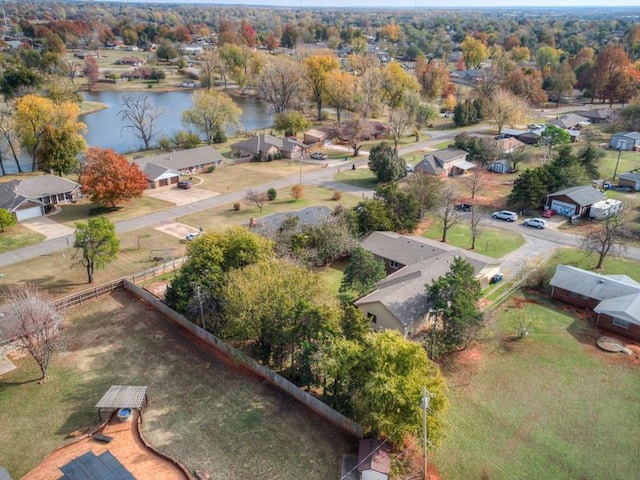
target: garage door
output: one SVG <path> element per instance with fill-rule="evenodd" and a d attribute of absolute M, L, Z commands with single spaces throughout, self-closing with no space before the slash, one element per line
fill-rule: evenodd
<path fill-rule="evenodd" d="M 576 214 L 576 206 L 572 204 L 567 203 L 556 200 L 552 200 L 551 205 L 551 209 L 555 210 L 558 214 L 566 216 L 572 216 Z"/>
<path fill-rule="evenodd" d="M 33 207 L 15 211 L 18 222 L 28 219 L 38 217 L 42 215 L 42 211 L 40 206 L 36 207 Z"/>

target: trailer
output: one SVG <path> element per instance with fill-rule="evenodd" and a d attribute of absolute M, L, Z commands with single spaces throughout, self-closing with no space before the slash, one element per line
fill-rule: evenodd
<path fill-rule="evenodd" d="M 622 201 L 614 199 L 607 199 L 596 202 L 590 206 L 589 217 L 595 219 L 605 219 L 615 215 L 621 211 L 623 207 Z"/>

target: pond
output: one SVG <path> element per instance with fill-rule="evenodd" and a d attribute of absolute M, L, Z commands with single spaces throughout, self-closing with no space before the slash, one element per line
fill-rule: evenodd
<path fill-rule="evenodd" d="M 129 129 L 122 129 L 122 122 L 119 117 L 118 113 L 122 105 L 122 92 L 86 92 L 82 95 L 86 101 L 93 101 L 107 104 L 108 108 L 82 116 L 81 120 L 87 125 L 87 131 L 84 136 L 89 146 L 96 146 L 104 148 L 111 148 L 117 152 L 124 153 L 135 151 L 143 148 L 143 143 L 133 135 Z M 184 129 L 181 119 L 182 112 L 192 106 L 192 91 L 160 92 L 141 92 L 149 96 L 154 106 L 165 112 L 156 121 L 156 130 L 154 144 L 161 135 L 169 136 L 178 131 Z M 273 114 L 268 104 L 244 97 L 232 97 L 235 102 L 242 110 L 240 121 L 242 130 L 253 131 L 269 127 L 273 122 Z M 31 167 L 31 159 L 22 151 L 20 163 L 25 171 L 29 171 Z M 5 168 L 8 173 L 17 173 L 15 163 L 5 155 Z"/>

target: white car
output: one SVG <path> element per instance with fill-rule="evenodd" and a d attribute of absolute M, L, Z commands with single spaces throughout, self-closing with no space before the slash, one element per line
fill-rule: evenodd
<path fill-rule="evenodd" d="M 533 227 L 540 229 L 543 229 L 547 227 L 547 221 L 541 218 L 531 218 L 531 219 L 524 220 L 523 225 Z"/>
<path fill-rule="evenodd" d="M 506 210 L 501 210 L 503 211 L 498 211 L 493 213 L 492 216 L 493 219 L 498 219 L 505 220 L 509 222 L 512 222 L 517 220 L 518 219 L 518 215 L 514 212 Z"/>
<path fill-rule="evenodd" d="M 327 154 L 320 152 L 315 152 L 311 154 L 310 158 L 316 160 L 325 160 L 328 158 Z"/>
<path fill-rule="evenodd" d="M 194 232 L 187 234 L 185 238 L 187 239 L 185 240 L 191 241 L 197 238 L 201 233 L 202 232 Z"/>

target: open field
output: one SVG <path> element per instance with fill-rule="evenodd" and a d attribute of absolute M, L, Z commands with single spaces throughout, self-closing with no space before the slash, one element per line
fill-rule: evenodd
<path fill-rule="evenodd" d="M 506 230 L 484 227 L 476 240 L 476 245 L 475 252 L 495 258 L 499 258 L 512 251 L 516 250 L 524 244 L 524 239 L 520 234 Z M 464 249 L 469 249 L 471 245 L 470 229 L 466 221 L 460 223 L 451 227 L 447 234 L 447 243 L 454 246 Z M 434 220 L 428 224 L 422 235 L 427 238 L 435 240 L 440 240 L 442 236 L 442 223 L 438 220 Z"/>
<path fill-rule="evenodd" d="M 119 384 L 149 385 L 149 405 L 146 409 L 142 431 L 152 445 L 182 461 L 191 470 L 197 469 L 209 472 L 212 479 L 324 479 L 338 478 L 342 453 L 352 453 L 356 442 L 282 392 L 230 365 L 206 347 L 196 342 L 151 308 L 124 292 L 69 312 L 64 333 L 67 341 L 52 363 L 50 381 L 44 385 L 37 384 L 37 368 L 29 358 L 17 360 L 19 368 L 0 379 L 0 423 L 3 433 L 0 437 L 0 461 L 16 479 L 21 477 L 52 449 L 61 444 L 68 433 L 83 427 L 96 424 L 97 416 L 93 407 L 110 385 Z"/>
<path fill-rule="evenodd" d="M 231 205 L 195 213 L 179 218 L 179 222 L 191 225 L 196 228 L 201 226 L 208 231 L 219 231 L 232 226 L 249 223 L 250 218 L 255 217 L 259 222 L 259 217 L 281 212 L 297 210 L 311 206 L 325 205 L 332 209 L 341 204 L 347 207 L 354 206 L 359 200 L 357 196 L 343 194 L 340 201 L 331 200 L 334 190 L 318 187 L 304 186 L 304 198 L 296 200 L 290 196 L 290 188 L 278 190 L 277 199 L 264 204 L 261 212 L 258 207 L 241 202 L 241 209 L 237 211 L 233 209 Z"/>
<path fill-rule="evenodd" d="M 25 247 L 31 245 L 39 243 L 45 239 L 44 235 L 36 233 L 23 225 L 17 224 L 10 227 L 6 227 L 4 232 L 0 232 L 0 253 Z"/>
<path fill-rule="evenodd" d="M 561 480 L 592 480 L 619 478 L 636 478 L 640 467 L 640 458 L 635 454 L 640 437 L 638 421 L 640 398 L 640 377 L 637 373 L 639 362 L 637 357 L 602 352 L 594 345 L 599 333 L 567 308 L 533 293 L 516 299 L 496 318 L 492 339 L 455 357 L 445 373 L 449 383 L 450 407 L 446 423 L 448 434 L 442 445 L 431 452 L 430 460 L 436 464 L 442 478 L 459 479 L 483 478 L 493 480 L 535 478 Z M 511 340 L 524 319 L 531 332 L 522 340 Z"/>
<path fill-rule="evenodd" d="M 360 168 L 353 170 L 349 168 L 345 168 L 345 170 L 335 175 L 335 180 L 346 184 L 352 185 L 356 187 L 368 189 L 375 189 L 378 183 L 375 174 L 367 168 Z"/>

